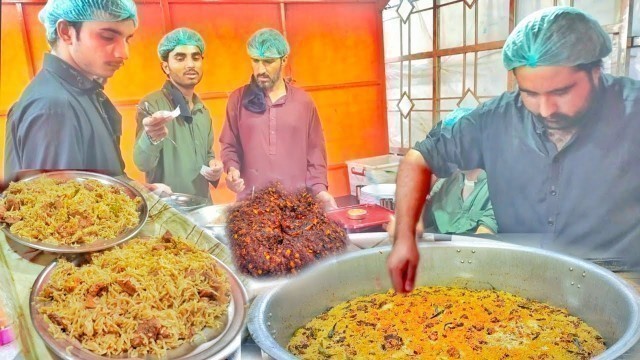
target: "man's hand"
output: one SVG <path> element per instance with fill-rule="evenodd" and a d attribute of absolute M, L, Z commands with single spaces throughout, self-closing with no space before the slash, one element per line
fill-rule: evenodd
<path fill-rule="evenodd" d="M 223 163 L 217 159 L 213 159 L 208 163 L 209 169 L 202 171 L 202 175 L 204 176 L 206 180 L 210 182 L 214 182 L 220 179 L 221 176 L 223 171 Z"/>
<path fill-rule="evenodd" d="M 174 118 L 169 115 L 168 116 L 169 112 L 165 111 L 159 111 L 155 113 L 154 112 L 153 116 L 145 117 L 142 122 L 145 131 L 155 143 L 165 138 L 168 134 L 168 130 L 166 124 Z"/>
<path fill-rule="evenodd" d="M 321 203 L 325 211 L 329 211 L 332 210 L 337 209 L 337 205 L 335 200 L 333 196 L 327 191 L 321 191 L 316 195 L 316 199 Z"/>
<path fill-rule="evenodd" d="M 240 171 L 234 168 L 235 167 L 230 167 L 227 173 L 226 180 L 227 187 L 233 192 L 238 193 L 244 190 L 245 186 L 244 181 L 240 176 Z"/>
<path fill-rule="evenodd" d="M 157 195 L 161 196 L 164 194 L 168 195 L 172 194 L 172 190 L 168 185 L 161 183 L 155 183 L 151 184 L 145 184 L 145 187 L 150 191 Z"/>
<path fill-rule="evenodd" d="M 420 152 L 412 149 L 407 152 L 400 164 L 396 184 L 396 217 L 393 248 L 387 260 L 388 271 L 395 290 L 399 293 L 409 292 L 413 290 L 415 283 L 417 267 L 419 262 L 419 254 L 416 239 L 416 225 L 420 219 L 420 214 L 430 187 L 431 172 L 426 161 Z"/>
<path fill-rule="evenodd" d="M 396 240 L 394 244 L 391 252 L 387 260 L 387 266 L 394 289 L 399 293 L 404 293 L 411 292 L 414 288 L 417 268 L 419 261 L 419 254 L 417 245 L 415 239 L 413 238 L 400 241 Z"/>
<path fill-rule="evenodd" d="M 482 225 L 479 225 L 475 232 L 475 234 L 494 234 L 493 230 L 492 230 L 488 227 L 485 226 L 481 224 Z"/>

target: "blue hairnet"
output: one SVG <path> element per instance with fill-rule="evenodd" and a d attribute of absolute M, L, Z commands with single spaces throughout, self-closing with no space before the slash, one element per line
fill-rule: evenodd
<path fill-rule="evenodd" d="M 470 108 L 462 107 L 463 108 L 458 108 L 453 111 L 446 116 L 442 121 L 442 126 L 445 127 L 451 127 L 461 118 L 468 114 L 474 110 L 474 108 Z"/>
<path fill-rule="evenodd" d="M 282 35 L 275 29 L 266 28 L 258 31 L 251 36 L 247 43 L 247 52 L 251 58 L 260 59 L 271 59 L 280 58 L 289 54 L 290 49 L 289 45 Z"/>
<path fill-rule="evenodd" d="M 128 19 L 132 19 L 137 27 L 137 11 L 136 6 L 133 0 L 49 0 L 45 6 L 39 13 L 38 17 L 40 21 L 45 27 L 47 40 L 51 42 L 55 41 L 57 37 L 56 24 L 61 20 L 73 22 L 100 21 L 119 21 Z"/>
<path fill-rule="evenodd" d="M 178 28 L 166 34 L 159 42 L 157 51 L 160 58 L 164 61 L 166 61 L 170 52 L 174 50 L 177 46 L 184 45 L 189 45 L 198 47 L 201 53 L 204 54 L 205 46 L 203 38 L 195 31 L 188 28 Z"/>
<path fill-rule="evenodd" d="M 504 66 L 509 70 L 522 66 L 534 67 L 539 66 L 572 66 L 589 63 L 605 57 L 612 51 L 611 39 L 594 18 L 587 14 L 573 7 L 551 7 L 532 13 L 520 22 L 506 40 L 502 52 Z"/>

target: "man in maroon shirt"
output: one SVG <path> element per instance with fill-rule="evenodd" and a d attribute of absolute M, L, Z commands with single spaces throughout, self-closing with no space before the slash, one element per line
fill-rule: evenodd
<path fill-rule="evenodd" d="M 273 29 L 261 29 L 251 36 L 247 44 L 247 50 L 252 62 L 253 74 L 249 84 L 237 89 L 231 94 L 227 105 L 225 122 L 220 136 L 221 156 L 227 176 L 226 181 L 228 188 L 237 193 L 239 201 L 250 196 L 252 192 L 266 186 L 275 181 L 279 182 L 287 189 L 293 191 L 305 186 L 327 209 L 337 208 L 334 198 L 328 193 L 327 168 L 327 159 L 324 136 L 317 110 L 311 97 L 303 90 L 286 83 L 282 76 L 282 71 L 288 59 L 289 45 L 280 33 Z"/>

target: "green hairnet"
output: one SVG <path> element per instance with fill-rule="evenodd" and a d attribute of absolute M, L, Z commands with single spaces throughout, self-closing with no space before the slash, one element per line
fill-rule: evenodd
<path fill-rule="evenodd" d="M 289 54 L 290 49 L 288 43 L 280 33 L 276 30 L 267 28 L 258 31 L 251 36 L 247 43 L 247 52 L 251 58 L 260 59 L 271 59 L 280 58 Z"/>
<path fill-rule="evenodd" d="M 41 23 L 45 26 L 47 39 L 50 42 L 56 41 L 57 35 L 56 26 L 59 20 L 74 22 L 99 21 L 119 21 L 128 19 L 132 19 L 137 27 L 137 11 L 136 6 L 133 0 L 49 0 L 45 6 L 39 13 L 38 17 Z"/>
<path fill-rule="evenodd" d="M 551 7 L 532 13 L 520 22 L 506 40 L 502 53 L 504 66 L 509 70 L 522 66 L 534 67 L 539 66 L 572 66 L 589 63 L 605 57 L 612 51 L 611 39 L 594 18 L 578 9 L 570 7 Z"/>
<path fill-rule="evenodd" d="M 159 42 L 157 52 L 162 61 L 167 61 L 169 53 L 177 47 L 181 45 L 189 45 L 198 47 L 201 53 L 204 54 L 205 46 L 204 41 L 200 34 L 195 31 L 188 28 L 178 28 L 166 34 Z"/>

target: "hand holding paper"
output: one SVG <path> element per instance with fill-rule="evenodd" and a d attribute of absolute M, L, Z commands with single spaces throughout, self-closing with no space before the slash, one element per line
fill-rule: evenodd
<path fill-rule="evenodd" d="M 174 119 L 178 117 L 180 114 L 180 110 L 178 105 L 173 111 L 169 111 L 163 110 L 157 112 L 153 115 L 157 115 L 159 117 L 163 117 L 165 120 L 165 124 L 169 121 Z"/>
<path fill-rule="evenodd" d="M 221 161 L 213 159 L 209 162 L 209 166 L 202 165 L 200 172 L 208 181 L 213 182 L 219 180 L 222 173 L 223 165 Z"/>
<path fill-rule="evenodd" d="M 145 131 L 152 140 L 158 142 L 167 137 L 168 131 L 166 124 L 180 115 L 180 110 L 178 106 L 172 111 L 161 110 L 151 114 L 148 110 L 138 107 L 141 110 L 147 115 L 142 122 Z M 175 144 L 173 140 L 169 139 Z"/>

